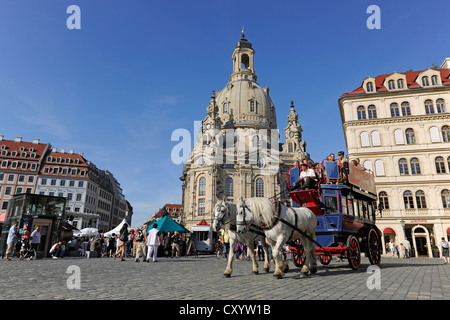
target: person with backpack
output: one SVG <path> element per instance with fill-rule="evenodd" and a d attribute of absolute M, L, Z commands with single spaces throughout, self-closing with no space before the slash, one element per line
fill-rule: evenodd
<path fill-rule="evenodd" d="M 145 237 L 146 230 L 141 230 L 144 228 L 138 228 L 135 234 L 136 245 L 136 249 L 135 262 L 139 262 L 139 259 L 142 254 L 143 260 L 145 263 L 146 261 L 146 254 L 145 250 L 146 244 L 145 245 L 146 235 Z"/>
<path fill-rule="evenodd" d="M 450 263 L 449 252 L 449 244 L 445 239 L 444 237 L 441 238 L 442 242 L 441 243 L 442 255 L 444 259 L 444 264 L 446 264 Z"/>
<path fill-rule="evenodd" d="M 108 243 L 106 251 L 106 254 L 110 257 L 112 257 L 115 251 L 116 237 L 115 233 L 113 233 L 111 237 L 108 239 Z"/>

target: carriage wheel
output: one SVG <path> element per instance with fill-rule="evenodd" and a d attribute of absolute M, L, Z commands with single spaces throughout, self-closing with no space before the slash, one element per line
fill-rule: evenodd
<path fill-rule="evenodd" d="M 301 268 L 305 262 L 306 255 L 305 252 L 303 245 L 301 245 L 301 244 L 297 246 L 295 250 L 291 250 L 292 254 L 292 259 L 295 266 Z"/>
<path fill-rule="evenodd" d="M 350 267 L 354 270 L 355 270 L 359 269 L 360 265 L 361 258 L 360 247 L 359 243 L 356 237 L 354 236 L 350 236 L 347 241 L 347 255 Z"/>
<path fill-rule="evenodd" d="M 372 265 L 376 265 L 379 266 L 381 261 L 381 245 L 380 238 L 377 232 L 373 229 L 372 228 L 369 232 L 368 237 L 368 254 L 369 260 Z"/>
<path fill-rule="evenodd" d="M 319 261 L 320 261 L 322 265 L 327 265 L 331 262 L 332 258 L 332 256 L 328 254 L 323 254 L 319 255 Z"/>

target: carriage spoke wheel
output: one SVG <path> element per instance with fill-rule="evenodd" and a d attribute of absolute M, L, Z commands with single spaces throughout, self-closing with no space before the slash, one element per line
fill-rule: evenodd
<path fill-rule="evenodd" d="M 355 270 L 359 269 L 360 265 L 361 258 L 360 247 L 359 243 L 356 237 L 352 236 L 350 236 L 347 241 L 347 254 L 350 267 L 354 270 Z"/>
<path fill-rule="evenodd" d="M 372 265 L 376 265 L 379 266 L 381 261 L 381 246 L 380 237 L 379 237 L 377 232 L 373 229 L 372 228 L 369 232 L 368 237 L 368 254 L 369 260 Z"/>
<path fill-rule="evenodd" d="M 292 250 L 292 259 L 295 266 L 301 268 L 305 262 L 305 253 L 304 248 L 302 244 L 299 244 L 295 250 Z"/>
<path fill-rule="evenodd" d="M 322 265 L 327 265 L 331 262 L 332 258 L 333 257 L 329 254 L 326 253 L 324 254 L 319 255 L 319 261 L 320 261 Z"/>

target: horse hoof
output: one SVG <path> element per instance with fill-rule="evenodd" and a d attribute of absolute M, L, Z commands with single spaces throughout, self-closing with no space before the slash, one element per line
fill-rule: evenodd
<path fill-rule="evenodd" d="M 306 272 L 301 272 L 300 277 L 303 278 L 307 277 L 308 275 L 308 273 Z"/>
<path fill-rule="evenodd" d="M 315 268 L 313 268 L 309 271 L 313 274 L 317 273 L 317 269 Z"/>
<path fill-rule="evenodd" d="M 264 272 L 268 273 L 269 272 L 269 268 L 264 268 Z"/>
<path fill-rule="evenodd" d="M 274 274 L 274 277 L 277 279 L 282 279 L 282 276 L 279 274 Z"/>
<path fill-rule="evenodd" d="M 232 277 L 231 276 L 231 274 L 223 274 L 223 277 L 228 278 Z"/>
<path fill-rule="evenodd" d="M 255 275 L 258 275 L 259 273 L 259 271 L 253 271 L 254 276 Z"/>

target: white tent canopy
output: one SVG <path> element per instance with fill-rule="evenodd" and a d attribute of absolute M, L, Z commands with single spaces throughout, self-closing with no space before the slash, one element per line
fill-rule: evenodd
<path fill-rule="evenodd" d="M 120 231 L 124 223 L 128 223 L 126 221 L 126 219 L 122 219 L 124 220 L 117 226 L 113 229 L 105 233 L 104 232 L 104 236 L 108 237 L 112 236 L 113 233 L 117 235 L 121 234 L 120 233 Z M 130 229 L 129 227 L 128 230 Z"/>
<path fill-rule="evenodd" d="M 95 236 L 97 233 L 98 229 L 94 228 L 86 228 L 79 231 L 75 231 L 74 230 L 73 235 L 77 237 L 82 236 Z"/>

